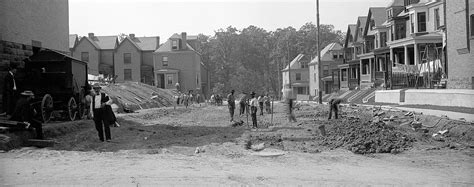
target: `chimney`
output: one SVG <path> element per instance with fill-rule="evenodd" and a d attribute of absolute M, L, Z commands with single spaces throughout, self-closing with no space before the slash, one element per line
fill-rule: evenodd
<path fill-rule="evenodd" d="M 156 49 L 158 49 L 160 45 L 160 38 L 158 35 L 156 38 Z"/>
<path fill-rule="evenodd" d="M 88 37 L 92 39 L 94 38 L 94 33 L 88 33 Z"/>
<path fill-rule="evenodd" d="M 183 50 L 186 50 L 187 48 L 187 34 L 186 32 L 182 32 L 181 35 L 181 40 L 182 44 L 181 46 Z"/>
<path fill-rule="evenodd" d="M 129 34 L 130 39 L 131 39 L 135 38 L 135 34 Z"/>

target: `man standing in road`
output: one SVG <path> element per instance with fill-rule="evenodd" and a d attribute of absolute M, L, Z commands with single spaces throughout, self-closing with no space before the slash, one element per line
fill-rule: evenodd
<path fill-rule="evenodd" d="M 250 106 L 251 116 L 253 124 L 253 128 L 257 128 L 257 112 L 259 105 L 258 99 L 255 96 L 255 92 L 252 92 L 251 95 Z"/>
<path fill-rule="evenodd" d="M 289 84 L 285 84 L 285 88 L 283 90 L 283 96 L 287 105 L 286 110 L 287 108 L 287 113 L 289 122 L 296 122 L 296 120 L 295 116 L 293 112 L 293 104 L 294 96 L 293 91 Z"/>
<path fill-rule="evenodd" d="M 262 116 L 263 115 L 264 103 L 264 95 L 260 95 L 258 98 L 258 102 L 260 109 L 260 115 Z"/>
<path fill-rule="evenodd" d="M 91 105 L 93 113 L 93 118 L 98 134 L 100 141 L 104 142 L 104 129 L 105 131 L 105 140 L 110 143 L 111 139 L 110 126 L 109 127 L 110 121 L 109 116 L 105 108 L 106 105 L 110 105 L 113 101 L 103 92 L 101 92 L 101 88 L 99 84 L 97 82 L 93 87 L 95 94 L 92 99 L 92 103 Z"/>
<path fill-rule="evenodd" d="M 231 91 L 228 95 L 227 98 L 228 105 L 230 116 L 231 117 L 230 121 L 233 122 L 233 118 L 235 109 L 235 103 L 234 92 L 236 91 L 232 90 Z"/>
<path fill-rule="evenodd" d="M 243 96 L 242 96 L 239 102 L 240 110 L 239 116 L 240 115 L 246 114 L 245 113 L 246 109 L 247 101 L 248 98 L 247 93 L 242 93 L 245 95 Z"/>
<path fill-rule="evenodd" d="M 8 74 L 4 77 L 3 96 L 2 95 L 3 103 L 3 112 L 8 116 L 12 114 L 15 107 L 17 94 L 18 87 L 17 83 L 15 79 L 15 75 L 17 70 L 16 66 L 12 64 L 8 69 L 9 69 Z"/>

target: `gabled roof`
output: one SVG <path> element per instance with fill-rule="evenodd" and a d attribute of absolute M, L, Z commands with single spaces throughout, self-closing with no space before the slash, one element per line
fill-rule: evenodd
<path fill-rule="evenodd" d="M 78 40 L 78 35 L 76 34 L 70 34 L 69 37 L 69 47 L 70 49 L 75 47 L 76 42 L 78 42 L 79 38 Z"/>
<path fill-rule="evenodd" d="M 304 57 L 306 56 L 303 54 L 298 54 L 290 63 L 290 64 L 285 67 L 282 71 L 285 71 L 289 69 L 289 65 L 290 65 L 292 69 L 300 69 L 301 66 L 296 66 L 296 63 L 300 63 L 298 62 Z"/>
<path fill-rule="evenodd" d="M 350 35 L 354 41 L 355 37 L 355 33 L 357 32 L 355 32 L 357 25 L 355 24 L 349 24 L 348 27 L 346 34 L 345 43 L 344 42 L 344 47 L 348 47 L 350 43 L 349 38 Z"/>
<path fill-rule="evenodd" d="M 115 49 L 118 44 L 118 37 L 116 36 L 95 36 L 92 38 L 90 38 L 92 41 L 96 43 L 99 48 L 99 49 L 106 50 L 110 50 Z"/>
<path fill-rule="evenodd" d="M 332 57 L 330 53 L 331 51 L 340 50 L 342 49 L 342 46 L 338 43 L 332 43 L 328 45 L 321 51 L 321 61 L 328 61 L 332 60 Z M 312 64 L 317 64 L 318 62 L 318 58 L 316 57 L 309 63 Z"/>
<path fill-rule="evenodd" d="M 400 6 L 404 6 L 404 0 L 392 0 L 392 1 L 387 7 L 387 8 Z"/>
<path fill-rule="evenodd" d="M 90 44 L 94 46 L 94 48 L 97 48 L 95 49 L 100 50 L 100 48 L 97 43 L 93 41 L 88 37 L 84 37 L 86 36 L 82 37 L 81 37 L 79 41 L 78 46 L 81 42 L 86 41 L 90 43 Z"/>
<path fill-rule="evenodd" d="M 362 33 L 366 32 L 365 31 L 365 28 L 367 20 L 367 17 L 365 16 L 359 16 L 357 22 L 356 37 L 355 36 L 354 41 L 363 41 L 363 38 L 358 37 L 359 35 L 359 31 L 360 29 L 358 28 L 363 28 Z"/>
<path fill-rule="evenodd" d="M 375 21 L 375 26 L 377 27 L 382 26 L 382 25 L 387 19 L 386 9 L 383 7 L 373 7 L 369 8 L 369 10 L 371 13 L 371 19 L 372 17 Z"/>
<path fill-rule="evenodd" d="M 158 36 L 156 37 L 135 37 L 131 39 L 137 45 L 138 45 L 141 50 L 148 51 L 152 51 L 156 50 L 159 46 L 159 38 Z"/>
<path fill-rule="evenodd" d="M 131 43 L 132 43 L 133 46 L 139 51 L 143 50 L 135 43 L 135 42 L 130 39 L 131 38 L 127 36 L 127 37 L 124 38 L 120 43 L 121 44 L 118 44 L 117 48 L 119 48 L 123 43 L 127 41 Z"/>
<path fill-rule="evenodd" d="M 175 34 L 172 35 L 165 43 L 161 44 L 157 50 L 154 51 L 156 52 L 169 52 L 173 51 L 172 48 L 172 44 L 171 39 L 181 39 L 181 36 L 175 33 Z M 192 46 L 187 43 L 186 42 L 187 49 L 192 51 L 197 52 Z M 187 36 L 187 40 L 191 37 Z M 184 50 L 179 50 L 182 51 Z M 197 37 L 196 38 L 197 40 Z"/>

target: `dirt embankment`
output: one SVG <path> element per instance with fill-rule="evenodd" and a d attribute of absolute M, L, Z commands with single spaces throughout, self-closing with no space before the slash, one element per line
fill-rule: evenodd
<path fill-rule="evenodd" d="M 113 98 L 115 104 L 119 105 L 119 112 L 123 112 L 124 107 L 128 109 L 133 111 L 141 109 L 145 109 L 162 107 L 173 106 L 173 96 L 171 91 L 159 88 L 141 83 L 135 82 L 126 82 L 124 83 L 111 84 L 102 88 L 104 91 Z"/>

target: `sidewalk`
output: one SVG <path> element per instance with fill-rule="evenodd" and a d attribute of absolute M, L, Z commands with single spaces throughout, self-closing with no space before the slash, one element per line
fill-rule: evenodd
<path fill-rule="evenodd" d="M 468 122 L 474 123 L 474 109 L 463 107 L 448 107 L 442 106 L 420 105 L 392 105 L 372 103 L 365 104 L 356 104 L 359 106 L 369 107 L 380 106 L 384 109 L 388 110 L 389 109 L 394 109 L 422 113 L 425 115 L 431 115 L 440 117 L 445 116 L 451 119 L 460 120 L 464 119 Z M 317 104 L 317 102 L 311 101 L 297 101 L 300 103 L 308 103 Z M 348 106 L 352 103 L 344 103 L 343 106 Z M 323 102 L 323 104 L 327 104 L 327 102 Z"/>

